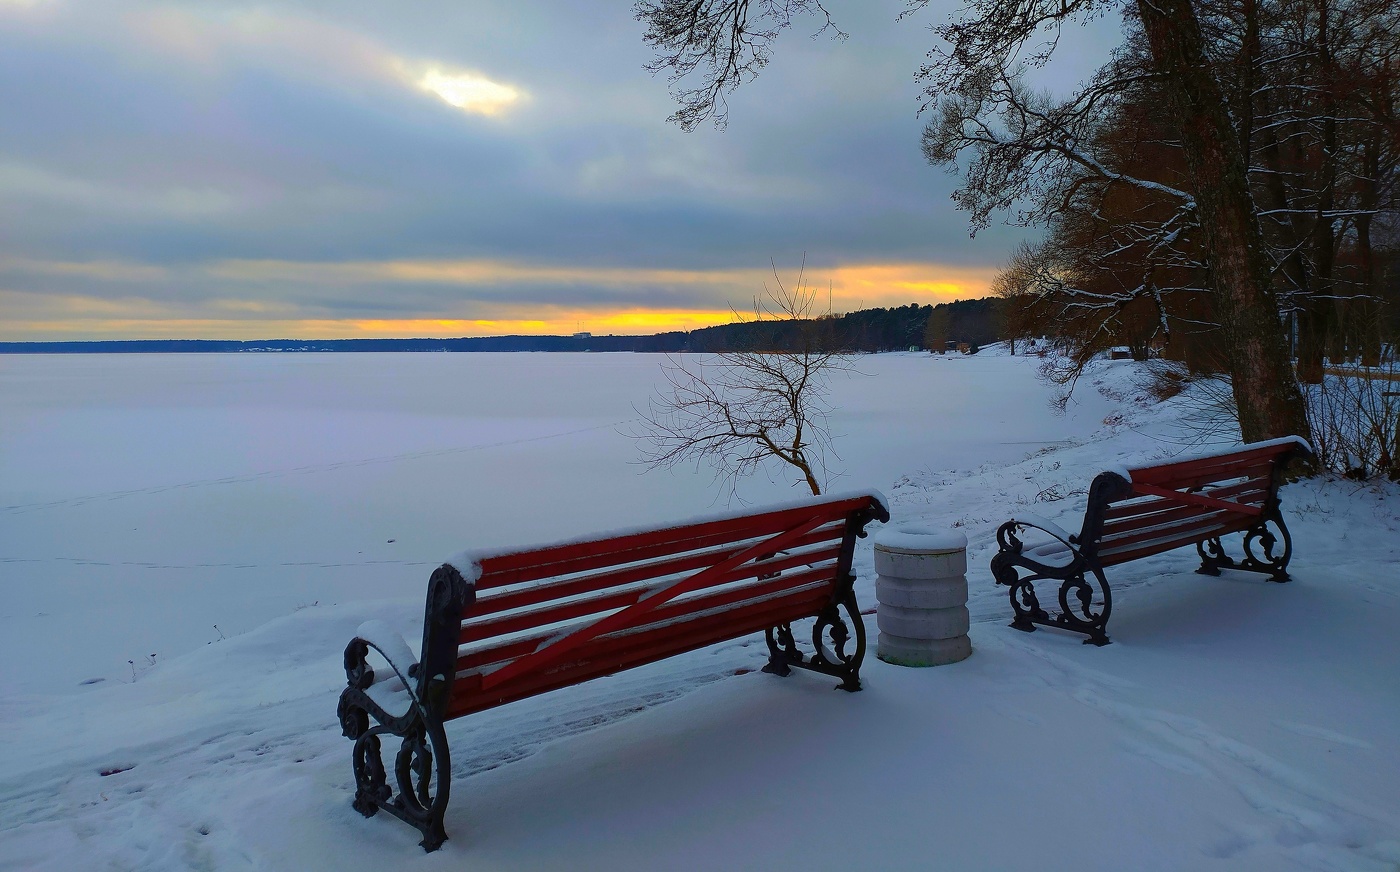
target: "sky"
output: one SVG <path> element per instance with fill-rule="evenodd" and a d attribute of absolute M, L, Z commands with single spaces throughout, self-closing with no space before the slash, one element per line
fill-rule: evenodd
<path fill-rule="evenodd" d="M 666 78 L 643 69 L 651 57 L 628 0 L 452 0 L 229 3 L 216 0 L 0 0 L 0 318 L 0 340 L 430 337 L 531 333 L 647 333 L 729 322 L 776 281 L 811 285 L 834 312 L 981 296 L 1024 230 L 995 225 L 973 237 L 949 199 L 957 177 L 922 160 L 917 71 L 952 3 L 898 22 L 903 0 L 839 0 L 829 4 L 847 40 L 812 37 L 820 22 L 802 19 L 782 35 L 768 69 L 730 96 L 728 128 L 684 132 L 665 119 L 675 109 Z M 1088 74 L 1112 36 L 1103 25 L 1062 52 L 1053 76 L 1070 83 Z"/>

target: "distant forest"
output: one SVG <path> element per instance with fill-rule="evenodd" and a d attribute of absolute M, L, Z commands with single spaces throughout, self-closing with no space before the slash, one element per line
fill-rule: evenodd
<path fill-rule="evenodd" d="M 988 298 L 925 306 L 913 304 L 894 308 L 874 308 L 807 321 L 764 320 L 643 336 L 591 335 L 559 336 L 505 336 L 449 339 L 350 339 L 328 340 L 140 340 L 45 342 L 0 342 L 0 353 L 202 353 L 281 352 L 630 352 L 664 353 L 789 350 L 799 348 L 805 338 L 814 336 L 822 348 L 853 352 L 872 352 L 945 347 L 949 341 L 975 347 L 998 339 L 999 300 Z"/>

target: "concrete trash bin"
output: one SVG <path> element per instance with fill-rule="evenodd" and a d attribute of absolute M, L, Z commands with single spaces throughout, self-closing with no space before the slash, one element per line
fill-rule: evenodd
<path fill-rule="evenodd" d="M 972 650 L 969 637 L 968 589 L 966 577 L 966 538 L 962 533 L 938 531 L 922 525 L 905 525 L 881 530 L 874 536 L 874 559 L 877 576 L 877 656 L 883 661 L 902 666 L 936 666 L 957 662 L 970 656 Z"/>

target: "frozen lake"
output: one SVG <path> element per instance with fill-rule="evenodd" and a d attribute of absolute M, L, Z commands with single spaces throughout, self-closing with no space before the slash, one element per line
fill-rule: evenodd
<path fill-rule="evenodd" d="M 0 555 L 4 592 L 0 607 L 0 652 L 9 663 L 53 635 L 87 638 L 85 652 L 55 653 L 1 679 L 17 690 L 73 688 L 86 679 L 130 677 L 128 662 L 173 656 L 310 605 L 421 594 L 431 568 L 461 548 L 525 544 L 724 509 L 728 501 L 707 470 L 643 471 L 629 430 L 661 376 L 662 356 L 623 354 L 211 354 L 0 356 Z M 1064 417 L 1046 413 L 1046 391 L 1026 361 L 1010 358 L 889 354 L 858 357 L 859 375 L 838 375 L 832 384 L 838 472 L 833 489 L 889 488 L 908 473 L 952 474 L 1020 459 L 1044 446 L 1093 433 L 1112 404 L 1093 390 L 1083 390 Z M 739 496 L 755 505 L 801 495 L 788 478 L 745 481 Z"/>

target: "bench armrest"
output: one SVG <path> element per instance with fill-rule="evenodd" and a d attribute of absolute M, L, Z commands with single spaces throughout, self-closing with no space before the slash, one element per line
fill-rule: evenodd
<path fill-rule="evenodd" d="M 377 678 L 372 670 L 363 659 L 364 650 L 361 645 L 374 649 L 383 656 L 414 702 L 418 703 L 415 682 L 419 669 L 419 664 L 406 640 L 383 620 L 371 620 L 361 624 L 347 649 L 346 658 L 347 679 L 351 686 L 366 690 L 383 679 Z M 363 651 L 359 656 L 352 657 L 352 651 Z"/>
<path fill-rule="evenodd" d="M 406 684 L 409 677 L 416 675 L 418 662 L 411 648 L 404 637 L 383 621 L 378 619 L 362 622 L 355 635 L 380 652 L 399 676 Z"/>
<path fill-rule="evenodd" d="M 1001 529 L 1014 528 L 1024 529 L 1029 528 L 1038 529 L 1050 535 L 1061 542 L 1072 550 L 1078 551 L 1077 537 L 1047 519 L 1031 514 L 1023 514 L 1018 518 L 1014 518 L 1003 525 Z M 1001 535 L 999 530 L 998 535 L 1000 541 Z"/>
<path fill-rule="evenodd" d="M 1022 515 L 1003 524 L 997 531 L 999 552 L 993 559 L 992 567 L 999 584 L 1010 584 L 998 572 L 1013 565 L 1021 565 L 1050 577 L 1060 577 L 1062 573 L 1070 571 L 1083 559 L 1077 538 L 1050 521 L 1033 515 Z M 1053 541 L 1027 549 L 1017 534 L 1027 529 L 1035 529 L 1049 535 Z"/>

